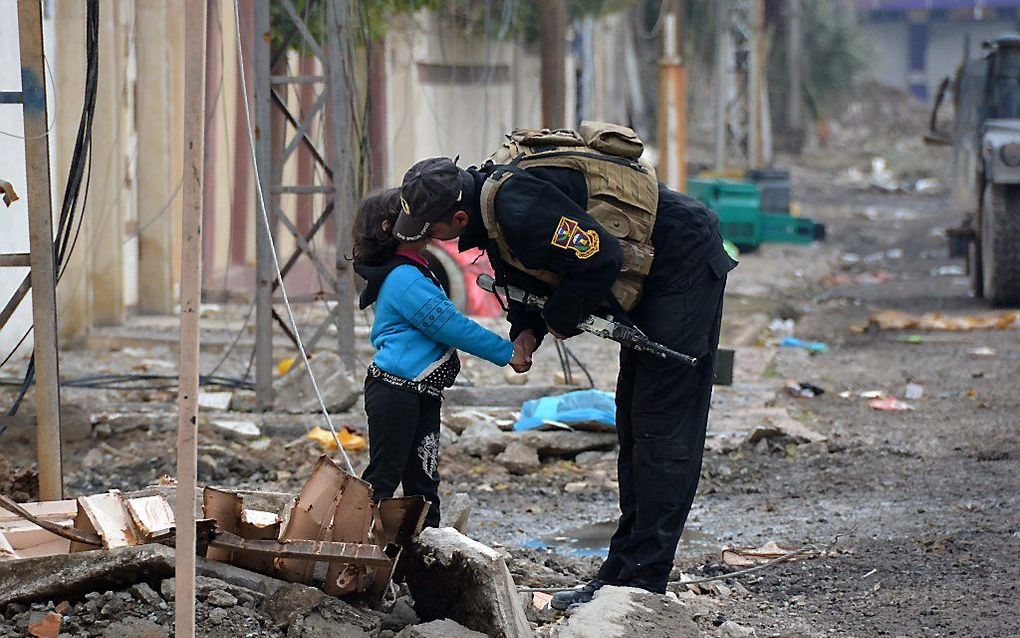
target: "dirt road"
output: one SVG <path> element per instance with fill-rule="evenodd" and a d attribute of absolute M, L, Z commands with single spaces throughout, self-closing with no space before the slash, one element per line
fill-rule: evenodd
<path fill-rule="evenodd" d="M 762 636 L 1020 636 L 1017 552 L 1020 548 L 1020 376 L 1020 343 L 1016 331 L 926 334 L 905 340 L 906 332 L 851 332 L 873 310 L 980 312 L 988 309 L 970 296 L 965 276 L 955 274 L 962 262 L 948 259 L 940 230 L 957 222 L 945 198 L 879 194 L 834 188 L 823 176 L 801 175 L 795 184 L 806 212 L 828 223 L 830 240 L 826 249 L 768 249 L 745 257 L 730 289 L 752 291 L 753 297 L 734 295 L 727 309 L 729 323 L 739 323 L 740 310 L 797 315 L 795 336 L 827 343 L 830 351 L 812 356 L 799 349 L 763 347 L 770 360 L 759 375 L 720 393 L 713 424 L 733 405 L 739 420 L 741 396 L 752 398 L 765 387 L 766 403 L 786 408 L 795 419 L 827 437 L 823 444 L 746 447 L 706 455 L 701 490 L 677 558 L 680 569 L 691 574 L 717 573 L 721 546 L 758 546 L 772 539 L 786 548 L 839 541 L 825 557 L 785 564 L 742 580 L 747 594 L 709 592 L 710 603 L 698 620 L 706 632 L 730 619 Z M 562 555 L 596 555 L 613 528 L 615 486 L 611 456 L 586 467 L 545 468 L 547 476 L 511 481 L 453 478 L 480 501 L 480 534 L 486 541 L 553 549 L 519 555 L 526 562 L 542 561 L 564 571 Z M 872 409 L 859 393 L 877 390 L 901 398 L 908 382 L 924 387 L 913 411 L 885 412 Z M 780 391 L 786 379 L 811 382 L 827 390 L 821 397 L 797 400 Z M 566 561 L 581 572 L 597 558 Z M 969 351 L 989 347 L 995 355 L 978 359 Z M 761 281 L 777 282 L 771 293 L 763 295 Z M 585 485 L 572 494 L 563 490 L 569 483 Z"/>

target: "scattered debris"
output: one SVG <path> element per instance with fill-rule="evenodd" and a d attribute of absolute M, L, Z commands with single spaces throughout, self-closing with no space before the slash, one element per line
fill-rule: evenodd
<path fill-rule="evenodd" d="M 964 266 L 957 264 L 946 265 L 933 269 L 929 272 L 930 276 L 936 277 L 947 276 L 964 276 L 966 273 Z"/>
<path fill-rule="evenodd" d="M 822 279 L 822 284 L 828 287 L 834 287 L 854 284 L 861 285 L 875 285 L 896 279 L 899 275 L 886 271 L 877 271 L 857 274 L 841 273 L 830 275 Z M 889 254 L 895 251 L 889 251 L 884 255 L 889 258 Z"/>
<path fill-rule="evenodd" d="M 407 627 L 397 634 L 396 638 L 485 638 L 485 634 L 471 630 L 449 619 L 444 619 Z"/>
<path fill-rule="evenodd" d="M 495 461 L 500 464 L 513 474 L 520 475 L 525 475 L 533 473 L 541 468 L 541 464 L 538 453 L 536 449 L 520 441 L 512 441 L 500 454 L 496 456 Z"/>
<path fill-rule="evenodd" d="M 884 397 L 886 394 L 885 392 L 878 390 L 870 390 L 866 391 L 859 392 L 859 397 L 866 399 L 875 399 Z"/>
<path fill-rule="evenodd" d="M 969 355 L 974 358 L 993 358 L 997 356 L 997 351 L 993 348 L 985 346 L 983 347 L 974 348 L 968 351 Z"/>
<path fill-rule="evenodd" d="M 794 337 L 784 337 L 779 344 L 782 347 L 793 347 L 805 349 L 810 353 L 813 354 L 825 352 L 829 349 L 828 345 L 822 342 L 805 341 Z"/>
<path fill-rule="evenodd" d="M 324 451 L 331 451 L 337 449 L 337 438 L 346 450 L 355 451 L 365 449 L 368 443 L 364 437 L 354 432 L 347 426 L 341 426 L 337 431 L 336 437 L 329 431 L 316 425 L 308 433 L 306 438 L 310 439 L 319 444 Z"/>
<path fill-rule="evenodd" d="M 775 418 L 765 417 L 744 440 L 744 445 L 753 446 L 764 440 L 768 440 L 778 443 L 788 442 L 798 444 L 826 441 L 825 436 L 808 428 L 798 421 L 788 417 L 784 418 Z"/>
<path fill-rule="evenodd" d="M 928 313 L 916 315 L 896 310 L 888 310 L 872 313 L 867 323 L 850 327 L 854 332 L 862 332 L 873 327 L 880 330 L 895 330 L 914 329 L 938 331 L 1006 330 L 1020 328 L 1020 311 L 1001 311 L 970 315 L 949 315 L 942 313 Z"/>
<path fill-rule="evenodd" d="M 897 341 L 914 345 L 919 345 L 924 343 L 925 341 L 923 336 L 919 334 L 911 334 L 896 338 Z"/>
<path fill-rule="evenodd" d="M 759 547 L 755 548 L 748 547 L 736 548 L 726 547 L 721 550 L 721 561 L 728 566 L 743 568 L 763 563 L 783 557 L 797 550 L 780 546 L 774 541 L 770 541 Z M 795 560 L 809 557 L 809 554 L 803 554 L 791 559 Z"/>
<path fill-rule="evenodd" d="M 632 587 L 603 586 L 591 602 L 572 609 L 567 621 L 560 629 L 558 638 L 632 638 L 636 636 L 667 635 L 673 638 L 696 638 L 702 634 L 692 616 L 692 612 L 674 596 L 665 596 Z"/>
<path fill-rule="evenodd" d="M 470 515 L 473 507 L 470 497 L 466 494 L 462 492 L 457 492 L 451 498 L 446 500 L 443 505 L 441 527 L 451 527 L 463 534 L 467 532 Z"/>
<path fill-rule="evenodd" d="M 589 389 L 575 391 L 525 402 L 522 406 L 520 416 L 513 428 L 517 431 L 522 431 L 538 429 L 562 429 L 564 424 L 575 430 L 602 431 L 614 431 L 616 421 L 616 408 L 614 394 L 604 391 Z"/>
<path fill-rule="evenodd" d="M 233 392 L 209 392 L 199 391 L 198 404 L 199 408 L 207 410 L 225 411 L 229 410 L 233 397 Z"/>
<path fill-rule="evenodd" d="M 261 437 L 261 430 L 257 424 L 253 421 L 247 420 L 239 421 L 212 419 L 210 424 L 243 439 L 255 439 Z"/>
<path fill-rule="evenodd" d="M 922 398 L 924 394 L 924 388 L 922 385 L 914 383 L 908 383 L 905 388 L 903 397 L 908 400 L 918 400 Z"/>
<path fill-rule="evenodd" d="M 797 398 L 813 398 L 821 395 L 825 393 L 824 389 L 808 382 L 799 382 L 788 380 L 784 386 L 786 393 L 791 396 Z"/>
<path fill-rule="evenodd" d="M 309 361 L 327 409 L 332 412 L 342 412 L 351 408 L 357 401 L 362 391 L 361 385 L 347 369 L 339 355 L 329 351 L 323 351 L 312 356 Z M 289 397 L 281 410 L 292 413 L 319 412 L 321 408 L 308 376 L 307 368 L 303 365 L 293 365 L 276 383 L 276 394 Z"/>
<path fill-rule="evenodd" d="M 890 396 L 886 396 L 869 401 L 869 406 L 875 410 L 884 411 L 911 411 L 915 409 L 913 405 Z"/>

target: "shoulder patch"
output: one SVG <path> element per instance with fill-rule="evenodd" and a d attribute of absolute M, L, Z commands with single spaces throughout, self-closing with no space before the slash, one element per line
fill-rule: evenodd
<path fill-rule="evenodd" d="M 574 251 L 577 257 L 582 260 L 590 258 L 598 252 L 600 247 L 598 233 L 593 230 L 583 231 L 577 222 L 565 216 L 562 216 L 551 240 L 552 245 L 561 249 Z"/>

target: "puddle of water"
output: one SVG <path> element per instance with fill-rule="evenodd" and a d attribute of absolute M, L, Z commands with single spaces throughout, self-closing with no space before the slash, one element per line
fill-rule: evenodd
<path fill-rule="evenodd" d="M 543 550 L 552 550 L 559 554 L 584 557 L 592 556 L 599 557 L 607 556 L 609 542 L 617 526 L 617 521 L 604 521 L 564 530 L 536 538 L 529 538 L 522 543 L 524 547 Z M 688 526 L 683 531 L 680 542 L 681 547 L 698 551 L 716 551 L 719 546 L 718 540 L 713 536 L 702 531 Z"/>

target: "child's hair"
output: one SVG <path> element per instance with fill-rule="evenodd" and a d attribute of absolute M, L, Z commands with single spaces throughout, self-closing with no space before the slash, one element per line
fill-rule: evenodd
<path fill-rule="evenodd" d="M 400 212 L 400 189 L 391 188 L 365 197 L 360 203 L 353 227 L 353 257 L 356 262 L 372 265 L 381 264 L 394 255 L 400 241 L 388 230 L 383 229 L 383 223 L 388 221 L 387 229 L 391 229 Z"/>

